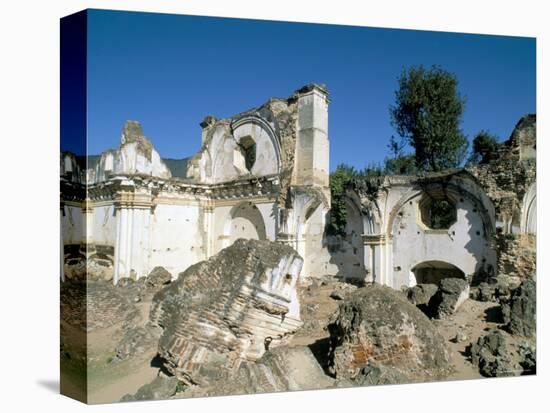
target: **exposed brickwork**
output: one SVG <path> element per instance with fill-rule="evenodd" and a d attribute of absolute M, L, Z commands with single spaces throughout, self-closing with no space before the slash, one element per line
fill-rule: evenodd
<path fill-rule="evenodd" d="M 536 236 L 531 234 L 505 234 L 497 236 L 497 247 L 499 253 L 497 263 L 497 269 L 498 273 L 517 276 L 523 279 L 532 278 L 536 278 Z"/>

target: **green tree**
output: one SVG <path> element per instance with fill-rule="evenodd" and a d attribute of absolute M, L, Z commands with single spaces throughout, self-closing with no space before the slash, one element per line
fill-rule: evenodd
<path fill-rule="evenodd" d="M 471 163 L 487 163 L 490 159 L 492 155 L 497 151 L 499 144 L 499 138 L 485 130 L 481 130 L 481 131 L 477 133 L 473 140 L 472 145 L 472 152 L 469 161 Z"/>
<path fill-rule="evenodd" d="M 413 175 L 417 173 L 416 161 L 414 155 L 400 155 L 399 157 L 385 158 L 385 173 L 389 175 Z"/>
<path fill-rule="evenodd" d="M 384 162 L 384 173 L 391 175 L 414 175 L 417 171 L 415 159 L 414 155 L 404 153 L 404 149 L 406 145 L 406 142 L 403 138 L 399 140 L 392 136 L 388 145 L 391 153 L 391 157 L 387 157 Z"/>
<path fill-rule="evenodd" d="M 385 171 L 378 163 L 371 163 L 361 170 L 357 170 L 352 166 L 342 163 L 337 166 L 335 171 L 330 174 L 329 181 L 331 196 L 331 207 L 327 231 L 331 235 L 345 235 L 345 230 L 347 219 L 347 214 L 345 198 L 346 187 L 351 180 L 355 178 L 370 178 L 384 175 Z"/>
<path fill-rule="evenodd" d="M 435 66 L 429 69 L 420 66 L 405 69 L 398 80 L 398 88 L 395 93 L 395 104 L 390 107 L 391 120 L 399 135 L 405 139 L 414 150 L 416 167 L 420 170 L 427 171 L 436 171 L 459 166 L 462 162 L 466 153 L 468 143 L 460 127 L 460 122 L 465 106 L 465 102 L 458 92 L 458 81 L 455 75 Z"/>
<path fill-rule="evenodd" d="M 345 230 L 347 216 L 346 215 L 346 208 L 344 196 L 347 183 L 355 176 L 358 174 L 354 167 L 343 164 L 339 164 L 334 172 L 330 173 L 329 180 L 331 195 L 331 204 L 330 217 L 328 225 L 328 233 L 332 235 L 344 234 Z"/>

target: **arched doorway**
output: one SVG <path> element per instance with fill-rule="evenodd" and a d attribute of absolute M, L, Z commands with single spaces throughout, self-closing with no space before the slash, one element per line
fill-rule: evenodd
<path fill-rule="evenodd" d="M 227 246 L 231 245 L 236 240 L 240 238 L 249 239 L 266 240 L 266 230 L 263 218 L 258 208 L 253 204 L 249 202 L 245 202 L 235 206 L 231 210 L 229 219 L 226 225 L 225 232 L 226 238 L 228 242 Z"/>
<path fill-rule="evenodd" d="M 411 278 L 413 278 L 416 284 L 434 284 L 439 285 L 442 279 L 449 278 L 457 278 L 466 279 L 466 276 L 464 272 L 454 265 L 443 261 L 433 260 L 431 261 L 425 261 L 414 266 L 411 270 Z"/>

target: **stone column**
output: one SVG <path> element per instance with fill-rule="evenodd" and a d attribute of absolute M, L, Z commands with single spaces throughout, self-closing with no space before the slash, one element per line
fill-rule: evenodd
<path fill-rule="evenodd" d="M 114 278 L 113 280 L 115 284 L 119 281 L 119 279 L 127 276 L 125 265 L 125 261 L 127 244 L 126 239 L 126 233 L 127 209 L 115 206 L 116 210 L 116 239 L 115 246 L 114 269 Z"/>
<path fill-rule="evenodd" d="M 202 205 L 203 222 L 203 226 L 202 230 L 204 235 L 203 237 L 204 241 L 204 250 L 205 258 L 207 259 L 213 255 L 215 250 L 214 242 L 215 242 L 213 234 L 214 212 L 214 207 L 211 202 L 207 202 Z"/>
<path fill-rule="evenodd" d="M 115 248 L 115 267 L 114 282 L 117 283 L 121 278 L 126 277 L 137 278 L 148 275 L 149 268 L 150 234 L 152 199 L 152 195 L 146 187 L 136 190 L 122 191 L 117 194 L 115 205 L 117 217 L 117 230 Z"/>
<path fill-rule="evenodd" d="M 389 283 L 387 271 L 388 265 L 388 261 L 391 257 L 388 253 L 388 248 L 391 248 L 391 243 L 388 245 L 387 239 L 385 234 L 363 234 L 362 236 L 365 249 L 364 265 L 367 272 L 367 282 L 374 282 L 385 285 L 390 285 Z"/>

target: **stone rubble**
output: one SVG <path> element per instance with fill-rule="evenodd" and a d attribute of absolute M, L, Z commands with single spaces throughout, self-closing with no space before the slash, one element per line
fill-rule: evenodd
<path fill-rule="evenodd" d="M 428 318 L 399 292 L 388 287 L 372 284 L 358 289 L 349 295 L 342 301 L 332 322 L 328 327 L 331 337 L 333 350 L 332 359 L 332 367 L 336 378 L 353 380 L 368 363 L 372 361 L 393 367 L 413 381 L 429 377 L 433 378 L 445 374 L 449 366 L 449 356 L 443 339 Z"/>
<path fill-rule="evenodd" d="M 533 337 L 536 333 L 536 282 L 529 279 L 523 282 L 519 287 L 512 292 L 510 298 L 502 301 L 502 313 L 507 330 L 513 334 L 528 337 Z"/>
<path fill-rule="evenodd" d="M 162 328 L 158 349 L 166 370 L 187 384 L 206 384 L 221 377 L 227 372 L 236 372 L 243 361 L 256 361 L 268 350 L 282 344 L 302 325 L 296 287 L 303 260 L 291 247 L 272 242 L 240 239 L 208 260 L 195 264 L 179 275 L 177 279 L 154 296 L 150 317 L 152 324 Z"/>
<path fill-rule="evenodd" d="M 487 377 L 503 377 L 520 375 L 522 371 L 522 367 L 515 363 L 510 353 L 507 336 L 501 330 L 494 330 L 484 336 L 480 337 L 476 343 L 472 344 L 471 351 L 472 363 L 478 367 L 481 374 Z"/>
<path fill-rule="evenodd" d="M 434 297 L 435 302 L 434 305 L 436 318 L 443 319 L 455 313 L 459 307 L 463 304 L 465 300 L 469 298 L 470 288 L 468 281 L 456 278 L 446 278 L 441 281 L 438 291 Z"/>

